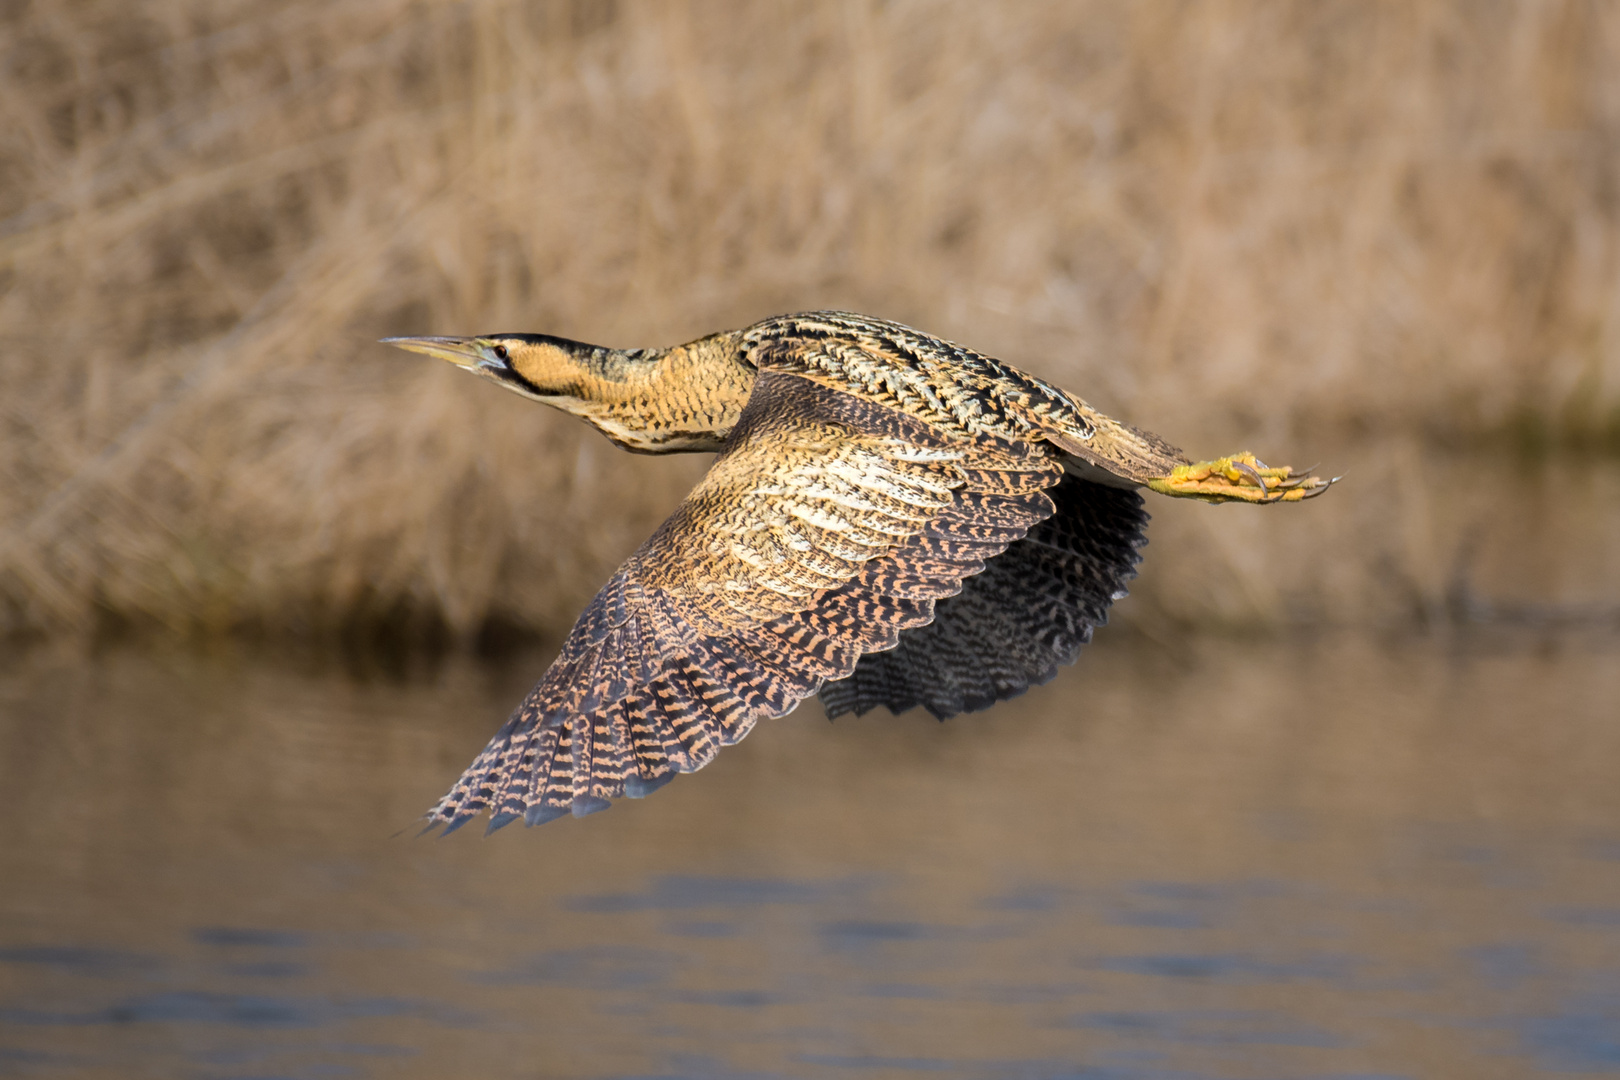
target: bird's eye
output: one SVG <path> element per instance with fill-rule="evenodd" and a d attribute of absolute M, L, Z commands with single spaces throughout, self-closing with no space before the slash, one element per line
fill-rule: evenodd
<path fill-rule="evenodd" d="M 497 359 L 504 361 L 508 358 L 508 349 L 503 345 L 497 344 L 493 346 L 492 352 Z"/>

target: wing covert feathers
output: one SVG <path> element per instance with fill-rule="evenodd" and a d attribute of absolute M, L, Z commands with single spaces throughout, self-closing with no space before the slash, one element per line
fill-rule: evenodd
<path fill-rule="evenodd" d="M 869 654 L 887 651 L 935 618 L 935 607 L 1054 512 L 1050 490 L 1064 478 L 1062 461 L 1040 443 L 983 432 L 973 439 L 795 374 L 763 371 L 726 449 L 683 504 L 620 569 L 581 615 L 552 667 L 428 818 L 450 831 L 488 809 L 492 829 L 521 818 L 530 824 L 605 809 L 613 797 L 644 795 L 677 774 L 696 771 L 763 718 L 783 715 L 827 684 L 848 678 Z"/>

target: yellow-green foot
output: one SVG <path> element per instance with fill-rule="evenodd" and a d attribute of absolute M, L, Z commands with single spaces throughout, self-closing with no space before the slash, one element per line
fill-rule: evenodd
<path fill-rule="evenodd" d="M 1306 473 L 1296 474 L 1289 466 L 1269 467 L 1252 454 L 1246 452 L 1201 463 L 1176 466 L 1167 477 L 1149 480 L 1147 485 L 1151 490 L 1174 497 L 1193 498 L 1211 502 L 1240 501 L 1262 503 L 1302 501 L 1320 494 L 1340 478 L 1324 479 Z"/>

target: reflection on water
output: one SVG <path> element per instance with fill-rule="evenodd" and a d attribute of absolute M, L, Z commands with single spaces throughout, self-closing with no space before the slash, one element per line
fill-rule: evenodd
<path fill-rule="evenodd" d="M 916 716 L 824 723 L 814 705 L 761 729 L 698 776 L 589 819 L 436 840 L 400 836 L 483 742 L 537 665 L 504 674 L 454 666 L 414 685 L 369 685 L 262 664 L 114 655 L 90 664 L 35 657 L 0 673 L 0 779 L 6 794 L 0 874 L 0 1073 L 30 1077 L 946 1077 L 1022 1078 L 1520 1076 L 1535 1073 L 1620 1074 L 1620 642 L 1603 634 L 1476 633 L 1385 642 L 1204 640 L 1170 646 L 1115 633 L 1056 682 L 989 714 L 941 724 Z"/>

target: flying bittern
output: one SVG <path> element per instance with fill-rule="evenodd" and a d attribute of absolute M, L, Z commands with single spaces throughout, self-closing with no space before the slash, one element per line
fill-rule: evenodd
<path fill-rule="evenodd" d="M 579 618 L 555 663 L 427 819 L 452 831 L 487 809 L 492 830 L 521 818 L 529 824 L 606 809 L 612 797 L 643 797 L 680 773 L 696 771 L 763 717 L 781 716 L 818 691 L 828 715 L 922 706 L 942 719 L 1017 695 L 1073 661 L 1134 574 L 1147 517 L 1137 488 L 1207 501 L 1294 502 L 1320 494 L 1333 482 L 1265 465 L 1249 453 L 1196 464 L 1160 438 L 1102 415 L 1075 396 L 991 358 L 894 323 L 836 311 L 779 317 L 668 349 L 615 350 L 537 334 L 385 339 L 390 344 L 444 359 L 589 421 L 620 447 L 639 452 L 719 451 L 710 470 L 674 513 L 616 573 Z"/>

